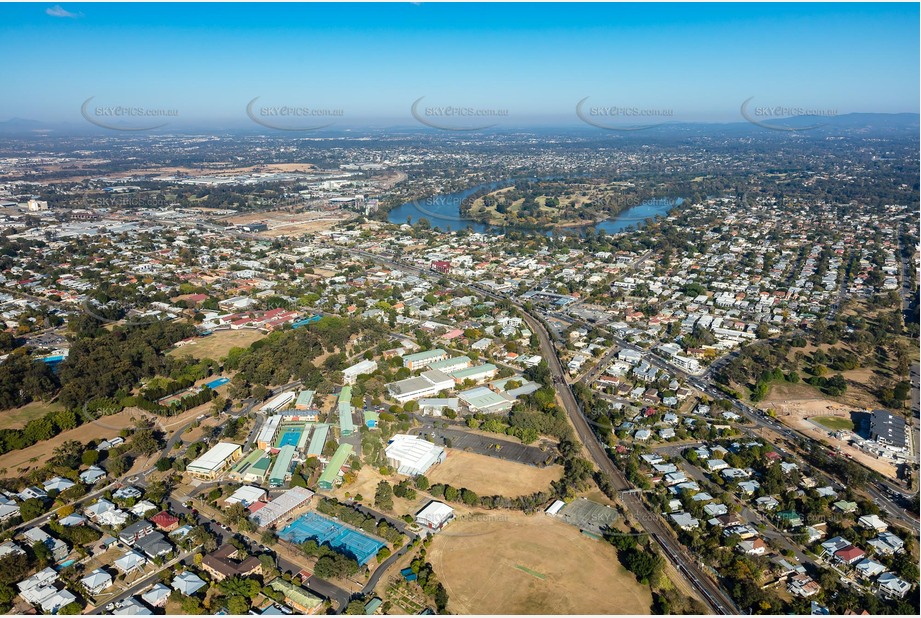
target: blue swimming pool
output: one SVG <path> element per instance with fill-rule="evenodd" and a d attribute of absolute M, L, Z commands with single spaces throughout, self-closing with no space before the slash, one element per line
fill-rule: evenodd
<path fill-rule="evenodd" d="M 206 383 L 205 386 L 212 389 L 215 389 L 229 382 L 229 378 L 223 377 L 216 379 Z"/>
<path fill-rule="evenodd" d="M 297 445 L 303 432 L 303 427 L 293 427 L 285 430 L 278 442 L 277 447 L 280 448 L 288 445 L 295 446 Z"/>

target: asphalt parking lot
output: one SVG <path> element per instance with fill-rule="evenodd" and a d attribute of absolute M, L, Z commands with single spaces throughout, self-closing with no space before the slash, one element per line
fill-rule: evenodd
<path fill-rule="evenodd" d="M 444 438 L 450 439 L 452 448 L 533 466 L 542 467 L 551 462 L 554 454 L 550 451 L 544 451 L 534 446 L 528 446 L 502 439 L 498 437 L 494 438 L 455 429 L 441 428 L 425 428 L 426 439 L 432 439 L 436 444 L 445 445 Z"/>

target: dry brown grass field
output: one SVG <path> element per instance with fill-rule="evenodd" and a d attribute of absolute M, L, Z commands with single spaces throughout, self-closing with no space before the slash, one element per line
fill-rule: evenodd
<path fill-rule="evenodd" d="M 448 611 L 459 614 L 650 614 L 651 596 L 648 587 L 641 585 L 618 561 L 615 549 L 609 544 L 586 537 L 577 528 L 542 514 L 530 515 L 507 511 L 493 511 L 453 522 L 434 538 L 427 555 L 439 579 L 447 589 L 449 597 Z"/>
<path fill-rule="evenodd" d="M 446 461 L 431 468 L 427 476 L 432 483 L 449 484 L 457 488 L 466 488 L 480 495 L 499 495 L 515 497 L 547 489 L 552 481 L 560 479 L 562 475 L 562 466 L 556 465 L 540 468 L 487 456 L 452 449 L 448 449 Z"/>
<path fill-rule="evenodd" d="M 240 347 L 245 348 L 266 336 L 262 331 L 255 329 L 242 329 L 238 330 L 228 330 L 216 331 L 211 336 L 195 338 L 192 343 L 170 350 L 167 354 L 178 357 L 190 356 L 196 359 L 208 358 L 219 360 L 227 355 L 230 349 L 234 347 Z"/>

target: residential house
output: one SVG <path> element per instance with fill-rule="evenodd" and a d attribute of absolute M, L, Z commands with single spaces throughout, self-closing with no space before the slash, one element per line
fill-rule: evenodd
<path fill-rule="evenodd" d="M 880 592 L 885 596 L 891 598 L 903 598 L 911 588 L 911 584 L 895 575 L 891 573 L 883 573 L 877 581 Z"/>
<path fill-rule="evenodd" d="M 760 537 L 748 540 L 741 540 L 737 546 L 737 549 L 743 553 L 750 555 L 764 555 L 767 549 L 765 542 Z"/>
<path fill-rule="evenodd" d="M 153 532 L 154 530 L 153 524 L 146 520 L 141 520 L 124 528 L 119 534 L 119 539 L 124 543 L 128 545 L 132 545 L 139 539 Z"/>
<path fill-rule="evenodd" d="M 0 523 L 6 522 L 15 517 L 20 516 L 20 509 L 19 504 L 6 495 L 0 492 Z"/>
<path fill-rule="evenodd" d="M 890 532 L 884 532 L 877 537 L 868 541 L 868 544 L 875 549 L 878 554 L 889 555 L 897 553 L 903 549 L 904 543 L 901 538 Z"/>
<path fill-rule="evenodd" d="M 870 579 L 886 572 L 886 567 L 882 564 L 871 559 L 867 558 L 857 563 L 854 567 L 858 574 L 865 579 Z"/>
<path fill-rule="evenodd" d="M 161 512 L 151 517 L 150 521 L 156 525 L 158 529 L 167 532 L 171 532 L 179 527 L 179 518 L 166 511 L 161 511 Z"/>
<path fill-rule="evenodd" d="M 837 559 L 840 562 L 847 565 L 852 565 L 862 560 L 865 556 L 865 551 L 852 545 L 835 552 L 834 555 Z"/>
<path fill-rule="evenodd" d="M 225 544 L 213 552 L 204 556 L 202 560 L 202 568 L 211 575 L 217 581 L 221 581 L 226 578 L 236 576 L 245 577 L 250 575 L 262 573 L 261 564 L 258 558 L 251 556 L 240 559 L 237 548 L 229 544 Z"/>
<path fill-rule="evenodd" d="M 788 585 L 788 590 L 792 595 L 808 598 L 818 593 L 822 590 L 817 583 L 810 577 L 804 574 L 797 573 L 790 577 Z"/>
<path fill-rule="evenodd" d="M 865 528 L 879 532 L 885 532 L 889 526 L 877 515 L 873 514 L 871 515 L 865 515 L 858 518 L 857 523 Z"/>
<path fill-rule="evenodd" d="M 113 564 L 118 571 L 126 575 L 139 570 L 143 569 L 147 562 L 146 558 L 135 550 L 129 550 L 125 555 L 115 560 Z"/>
<path fill-rule="evenodd" d="M 170 588 L 162 583 L 157 583 L 146 592 L 141 595 L 141 599 L 150 606 L 157 608 L 165 607 L 171 592 Z"/>
<path fill-rule="evenodd" d="M 52 491 L 63 492 L 77 484 L 68 479 L 57 476 L 47 481 L 43 484 L 43 488 L 46 493 L 50 493 Z"/>
<path fill-rule="evenodd" d="M 166 539 L 163 533 L 159 532 L 153 532 L 140 538 L 136 541 L 135 546 L 147 556 L 152 559 L 159 556 L 164 556 L 172 552 L 174 548 Z"/>
<path fill-rule="evenodd" d="M 207 586 L 206 582 L 190 571 L 183 571 L 173 579 L 172 584 L 173 589 L 186 596 L 194 595 L 198 591 Z"/>
<path fill-rule="evenodd" d="M 104 570 L 97 568 L 80 580 L 81 586 L 92 596 L 97 596 L 106 589 L 112 586 L 113 582 L 112 576 Z"/>
<path fill-rule="evenodd" d="M 106 472 L 100 467 L 93 465 L 86 470 L 80 473 L 79 476 L 80 481 L 88 485 L 92 485 L 102 478 L 106 477 Z"/>
<path fill-rule="evenodd" d="M 28 541 L 31 546 L 37 543 L 41 543 L 47 547 L 55 561 L 59 562 L 64 560 L 70 552 L 69 546 L 62 541 L 51 536 L 39 528 L 31 528 L 22 534 Z"/>

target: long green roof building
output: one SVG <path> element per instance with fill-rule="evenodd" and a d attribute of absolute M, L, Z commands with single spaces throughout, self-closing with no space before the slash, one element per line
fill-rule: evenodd
<path fill-rule="evenodd" d="M 340 430 L 342 436 L 350 436 L 354 431 L 354 425 L 352 419 L 351 395 L 352 391 L 350 386 L 343 386 L 338 397 L 338 406 Z"/>
<path fill-rule="evenodd" d="M 331 490 L 334 486 L 342 467 L 352 454 L 353 448 L 351 444 L 343 443 L 338 448 L 318 480 L 318 487 L 321 489 Z"/>
<path fill-rule="evenodd" d="M 285 445 L 280 449 L 276 458 L 275 463 L 271 470 L 269 482 L 270 487 L 281 487 L 285 482 L 290 471 L 292 461 L 296 451 L 296 445 Z"/>

